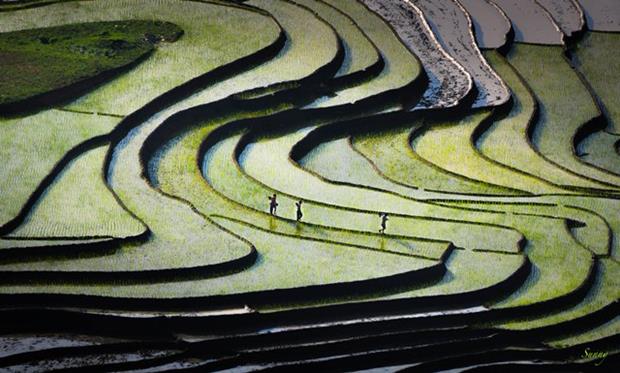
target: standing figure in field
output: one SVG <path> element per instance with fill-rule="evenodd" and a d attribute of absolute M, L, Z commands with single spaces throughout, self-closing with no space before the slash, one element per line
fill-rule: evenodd
<path fill-rule="evenodd" d="M 273 195 L 268 197 L 269 201 L 270 201 L 269 206 L 269 211 L 271 215 L 276 215 L 277 206 L 278 206 L 276 194 L 274 193 Z"/>
<path fill-rule="evenodd" d="M 383 212 L 378 214 L 381 218 L 381 228 L 379 231 L 381 234 L 385 233 L 387 221 L 388 221 L 388 214 Z"/>
<path fill-rule="evenodd" d="M 295 203 L 296 207 L 296 219 L 298 222 L 301 221 L 301 220 L 303 216 L 303 212 L 302 214 L 301 207 L 303 202 L 304 201 L 300 200 L 299 201 Z"/>

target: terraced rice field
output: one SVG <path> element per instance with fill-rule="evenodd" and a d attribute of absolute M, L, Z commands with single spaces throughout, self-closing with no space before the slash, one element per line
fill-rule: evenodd
<path fill-rule="evenodd" d="M 0 370 L 13 372 L 67 370 L 130 371 L 480 371 L 506 369 L 521 371 L 612 371 L 620 365 L 620 114 L 618 110 L 620 10 L 612 1 L 497 0 L 5 0 L 0 2 L 0 68 L 11 73 L 0 76 Z"/>

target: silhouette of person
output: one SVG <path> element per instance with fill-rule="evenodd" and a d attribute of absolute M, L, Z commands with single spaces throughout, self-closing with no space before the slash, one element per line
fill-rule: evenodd
<path fill-rule="evenodd" d="M 387 221 L 388 221 L 388 214 L 386 213 L 379 213 L 379 215 L 381 218 L 381 228 L 379 231 L 381 234 L 385 233 Z"/>
<path fill-rule="evenodd" d="M 303 202 L 301 199 L 300 201 L 295 203 L 296 207 L 296 217 L 298 222 L 301 221 L 301 220 L 303 216 L 303 212 L 302 214 L 301 207 Z"/>
<path fill-rule="evenodd" d="M 273 196 L 269 196 L 268 198 L 270 202 L 269 205 L 269 211 L 271 215 L 276 215 L 277 206 L 278 206 L 276 194 L 274 192 Z"/>

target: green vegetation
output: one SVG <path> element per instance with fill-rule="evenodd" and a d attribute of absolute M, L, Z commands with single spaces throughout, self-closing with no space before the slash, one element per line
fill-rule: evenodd
<path fill-rule="evenodd" d="M 354 22 L 351 17 L 342 11 L 326 2 L 322 2 L 313 0 L 293 0 L 293 3 L 301 5 L 310 9 L 317 13 L 320 17 L 334 27 L 335 27 L 339 37 L 346 43 L 346 53 L 345 60 L 335 77 L 339 78 L 350 74 L 365 70 L 377 62 L 380 58 L 376 48 L 372 42 Z"/>
<path fill-rule="evenodd" d="M 410 147 L 410 139 L 411 131 L 423 126 L 424 120 L 421 118 L 412 122 L 409 127 L 402 127 L 369 134 L 355 134 L 352 138 L 353 147 L 369 160 L 389 179 L 399 183 L 426 190 L 453 193 L 486 194 L 503 195 L 507 193 L 507 189 L 485 184 L 487 185 L 442 170 L 420 158 Z"/>
<path fill-rule="evenodd" d="M 188 357 L 201 370 L 283 368 L 294 358 L 296 367 L 326 370 L 343 361 L 380 365 L 390 357 L 423 370 L 462 370 L 518 349 L 521 361 L 553 362 L 579 344 L 590 344 L 617 356 L 620 241 L 620 176 L 601 168 L 614 169 L 614 111 L 604 111 L 612 125 L 580 142 L 585 126 L 601 119 L 595 99 L 613 107 L 615 70 L 594 58 L 609 59 L 615 36 L 587 33 L 570 62 L 561 46 L 513 44 L 506 57 L 494 50 L 483 55 L 511 90 L 512 100 L 501 107 L 472 108 L 473 94 L 459 106 L 446 108 L 458 88 L 449 67 L 465 61 L 433 60 L 440 52 L 413 2 L 386 4 L 373 0 L 183 0 L 81 1 L 29 1 L 0 6 L 0 61 L 11 53 L 30 57 L 22 69 L 38 68 L 48 75 L 32 84 L 17 74 L 2 77 L 8 104 L 96 77 L 109 78 L 53 108 L 25 105 L 25 115 L 0 119 L 0 287 L 2 334 L 47 327 L 46 320 L 80 333 L 87 319 L 89 334 L 152 334 L 157 353 L 176 352 L 163 360 L 142 356 L 134 363 L 102 367 L 115 370 L 183 368 Z M 27 352 L 16 357 L 25 365 L 11 365 L 16 356 L 0 357 L 0 367 L 42 367 L 45 353 Z M 95 356 L 120 349 L 113 357 L 122 360 L 134 346 L 108 341 L 90 348 Z M 433 110 L 419 110 L 430 96 L 437 98 Z M 81 349 L 70 345 L 62 354 L 82 356 Z M 269 213 L 271 195 L 277 194 L 277 213 Z M 426 361 L 440 350 L 447 359 Z M 125 65 L 132 66 L 113 76 L 107 73 Z M 573 62 L 593 87 L 572 69 Z M 434 22 L 451 22 L 449 17 L 434 17 Z"/>
<path fill-rule="evenodd" d="M 497 253 L 461 251 L 460 250 L 453 253 L 447 263 L 449 274 L 444 277 L 442 281 L 432 286 L 425 288 L 401 293 L 387 297 L 387 299 L 403 299 L 426 296 L 432 296 L 453 295 L 461 293 L 473 292 L 485 289 L 490 288 L 505 280 L 517 270 L 523 263 L 523 257 L 519 255 L 508 255 Z"/>
<path fill-rule="evenodd" d="M 590 93 L 575 73 L 565 58 L 561 47 L 555 47 L 518 44 L 513 48 L 508 56 L 508 60 L 526 80 L 540 103 L 540 116 L 532 137 L 532 143 L 543 156 L 561 167 L 585 178 L 607 184 L 608 188 L 617 189 L 620 184 L 620 176 L 610 174 L 592 167 L 584 163 L 574 154 L 573 139 L 578 129 L 594 118 L 598 116 L 599 112 Z"/>
<path fill-rule="evenodd" d="M 605 131 L 598 131 L 585 138 L 578 146 L 578 154 L 580 158 L 591 164 L 616 174 L 620 174 L 620 156 L 614 149 L 620 141 L 620 135 L 613 134 Z"/>
<path fill-rule="evenodd" d="M 67 271 L 79 269 L 87 271 L 107 271 L 116 272 L 197 267 L 226 261 L 248 254 L 249 245 L 229 234 L 222 234 L 221 230 L 208 222 L 184 203 L 164 197 L 149 188 L 140 176 L 140 169 L 134 174 L 128 171 L 126 175 L 135 175 L 137 181 L 125 195 L 118 184 L 111 183 L 115 192 L 126 206 L 146 223 L 152 232 L 152 238 L 143 245 L 130 244 L 122 248 L 113 258 L 85 258 L 72 262 L 59 259 L 21 265 L 17 263 L 4 268 L 8 270 L 30 270 Z M 210 4 L 189 5 L 184 3 L 172 12 L 165 12 L 169 18 L 177 21 L 188 34 L 173 45 L 187 43 L 180 49 L 171 51 L 160 48 L 149 61 L 156 65 L 140 65 L 141 73 L 156 73 L 162 64 L 181 61 L 176 56 L 183 56 L 191 59 L 210 51 L 210 58 L 200 58 L 201 62 L 183 70 L 183 74 L 172 76 L 177 79 L 192 73 L 197 75 L 218 66 L 249 54 L 274 42 L 279 34 L 279 30 L 271 18 L 241 9 Z M 140 7 L 139 2 L 133 2 L 114 10 L 117 15 L 125 9 L 128 16 L 156 11 L 158 7 Z M 130 98 L 141 94 L 141 99 L 149 99 L 144 93 L 145 86 L 134 81 L 129 90 L 123 90 L 127 104 L 135 104 Z M 249 19 L 253 20 L 250 25 L 256 30 L 254 39 L 240 36 L 234 37 L 235 30 Z M 212 38 L 204 27 L 205 22 L 198 17 L 207 15 L 211 25 L 230 38 Z M 115 156 L 115 164 L 134 170 L 137 163 L 137 152 L 134 161 L 124 161 L 121 155 Z M 110 85 L 104 85 L 85 97 L 105 97 Z M 166 84 L 180 84 L 173 79 L 152 87 L 151 93 L 166 91 Z M 87 2 L 85 10 L 80 7 L 71 17 L 77 18 L 83 16 L 96 5 Z M 101 159 L 91 159 L 87 168 L 91 170 L 101 169 Z M 222 50 L 222 42 L 235 40 L 235 49 Z M 129 144 L 125 147 L 126 151 L 139 149 L 141 142 L 139 137 L 133 147 Z M 75 211 L 76 217 L 89 211 L 89 205 L 79 205 L 81 212 Z M 74 9 L 77 4 L 67 3 L 55 5 Z M 135 69 L 132 73 L 115 80 L 113 85 L 130 76 L 134 77 Z M 200 46 L 200 51 L 194 48 L 195 54 L 187 53 L 191 45 Z M 138 194 L 142 199 L 127 199 L 127 195 L 132 196 Z M 72 114 L 84 118 L 98 118 L 90 115 Z M 68 194 L 58 198 L 74 198 Z M 178 252 L 171 248 L 181 248 L 183 252 Z M 113 175 L 118 171 L 118 167 L 114 167 Z M 39 9 L 32 9 L 39 16 Z M 115 93 L 113 102 L 119 98 Z M 261 34 L 258 30 L 269 31 Z M 116 105 L 108 100 L 107 104 Z M 127 182 L 133 180 L 128 177 Z"/>
<path fill-rule="evenodd" d="M 296 239 L 271 234 L 243 225 L 231 223 L 231 226 L 244 237 L 257 243 L 257 250 L 261 253 L 258 263 L 245 271 L 216 278 L 201 280 L 170 282 L 155 284 L 129 284 L 122 286 L 104 286 L 97 284 L 46 284 L 45 291 L 51 293 L 74 294 L 88 294 L 104 296 L 147 298 L 177 298 L 229 294 L 238 294 L 246 292 L 300 287 L 314 285 L 363 280 L 401 273 L 433 264 L 432 261 L 411 257 L 406 257 L 349 248 L 345 246 Z M 3 285 L 2 293 L 20 293 L 39 292 L 41 288 L 31 285 Z"/>
<path fill-rule="evenodd" d="M 603 109 L 608 124 L 604 131 L 595 132 L 580 143 L 578 155 L 587 162 L 620 175 L 620 165 L 618 153 L 613 151 L 615 145 L 620 139 L 620 103 L 618 98 L 620 94 L 615 78 L 620 72 L 620 64 L 614 54 L 620 44 L 619 34 L 596 32 L 588 32 L 576 45 L 572 54 L 575 66 L 584 76 L 593 89 Z"/>
<path fill-rule="evenodd" d="M 483 158 L 476 151 L 473 145 L 475 133 L 478 128 L 484 125 L 484 121 L 491 120 L 492 111 L 483 109 L 458 121 L 445 123 L 430 127 L 417 135 L 411 143 L 412 150 L 420 157 L 436 166 L 453 173 L 496 186 L 514 189 L 524 194 L 529 193 L 538 194 L 557 190 L 534 178 L 522 175 L 518 178 L 513 171 L 500 166 L 493 162 Z"/>
<path fill-rule="evenodd" d="M 33 192 L 47 175 L 51 172 L 56 164 L 68 151 L 84 141 L 96 136 L 104 135 L 113 129 L 119 119 L 113 117 L 98 115 L 87 115 L 57 110 L 47 110 L 26 117 L 2 120 L 0 124 L 2 131 L 0 138 L 0 159 L 12 161 L 5 161 L 0 169 L 0 193 L 3 197 L 2 208 L 0 212 L 0 227 L 17 215 Z"/>
<path fill-rule="evenodd" d="M 620 44 L 620 34 L 603 32 L 587 32 L 575 47 L 573 52 L 574 62 L 577 68 L 585 77 L 604 106 L 609 124 L 608 130 L 613 133 L 620 134 L 620 88 L 617 83 L 617 77 L 620 72 L 620 62 L 617 58 L 617 49 Z"/>
<path fill-rule="evenodd" d="M 600 269 L 595 284 L 579 304 L 563 312 L 555 313 L 548 316 L 526 321 L 512 322 L 503 326 L 509 329 L 515 329 L 520 330 L 529 329 L 552 325 L 585 316 L 606 306 L 608 306 L 619 299 L 620 295 L 619 278 L 620 264 L 614 261 L 608 259 L 600 260 Z"/>
<path fill-rule="evenodd" d="M 105 236 L 122 237 L 139 235 L 145 228 L 142 224 L 132 217 L 118 205 L 111 192 L 104 184 L 102 170 L 107 147 L 101 147 L 90 151 L 75 160 L 49 189 L 39 205 L 34 207 L 25 221 L 16 231 L 12 232 L 11 237 L 80 237 Z"/>
<path fill-rule="evenodd" d="M 0 61 L 3 71 L 0 81 L 0 107 L 73 85 L 81 81 L 93 78 L 107 71 L 127 66 L 147 56 L 158 42 L 175 42 L 182 34 L 183 30 L 171 23 L 154 21 L 121 21 L 117 22 L 95 22 L 10 32 L 0 34 Z M 51 101 L 55 98 L 51 97 L 45 101 Z"/>
<path fill-rule="evenodd" d="M 224 65 L 266 46 L 278 36 L 280 29 L 270 16 L 238 8 L 230 3 L 194 2 L 175 0 L 166 3 L 147 0 L 138 0 L 127 2 L 87 1 L 64 2 L 17 12 L 0 13 L 0 31 L 5 32 L 19 29 L 47 27 L 57 25 L 101 21 L 142 20 L 159 20 L 175 24 L 184 31 L 184 36 L 174 43 L 162 43 L 144 63 L 137 66 L 128 74 L 124 74 L 70 104 L 68 108 L 81 111 L 127 115 L 143 106 L 156 97 L 219 66 Z M 51 12 L 56 17 L 48 17 Z"/>
<path fill-rule="evenodd" d="M 205 175 L 215 188 L 239 202 L 257 209 L 263 209 L 265 205 L 262 198 L 275 192 L 280 194 L 281 215 L 290 219 L 294 218 L 294 203 L 299 199 L 304 199 L 308 221 L 318 224 L 371 231 L 378 229 L 377 213 L 383 211 L 404 216 L 393 217 L 390 222 L 389 232 L 401 235 L 408 235 L 453 241 L 457 246 L 472 249 L 477 249 L 505 251 L 515 251 L 521 236 L 515 231 L 511 232 L 500 226 L 464 224 L 454 218 L 455 212 L 372 190 L 342 185 L 328 184 L 287 162 L 288 152 L 292 145 L 305 135 L 306 130 L 302 130 L 294 134 L 272 139 L 264 139 L 249 146 L 241 156 L 240 163 L 242 170 L 248 175 L 242 175 L 238 169 L 228 166 L 227 177 L 221 177 L 211 174 L 210 165 L 214 163 L 215 152 L 211 154 L 209 165 L 205 165 Z M 230 158 L 237 139 L 232 137 L 222 142 L 217 151 L 223 153 L 222 158 Z M 495 223 L 501 216 L 481 217 L 486 223 Z M 281 164 L 278 170 L 270 169 L 269 164 Z M 492 233 L 498 240 L 485 240 Z"/>
<path fill-rule="evenodd" d="M 362 4 L 355 0 L 325 0 L 323 1 L 339 9 L 350 17 L 363 30 L 370 41 L 380 49 L 382 57 L 386 60 L 387 68 L 377 77 L 366 84 L 361 84 L 338 92 L 336 96 L 326 100 L 319 100 L 310 107 L 330 107 L 350 103 L 392 89 L 400 88 L 410 83 L 421 74 L 421 64 L 417 59 L 402 43 L 386 21 L 382 20 L 379 16 L 371 12 Z"/>
<path fill-rule="evenodd" d="M 530 141 L 528 133 L 530 127 L 537 126 L 536 115 L 539 106 L 533 93 L 522 76 L 503 57 L 496 53 L 487 53 L 486 56 L 492 66 L 506 82 L 512 91 L 513 105 L 509 114 L 504 118 L 493 123 L 476 141 L 476 146 L 483 155 L 499 163 L 557 185 L 585 188 L 601 188 L 601 184 L 583 178 L 557 166 L 537 152 Z M 521 44 L 514 47 L 521 48 Z"/>

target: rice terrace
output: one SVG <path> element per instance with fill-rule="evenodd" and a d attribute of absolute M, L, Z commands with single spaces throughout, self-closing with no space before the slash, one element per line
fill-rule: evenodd
<path fill-rule="evenodd" d="M 221 371 L 410 372 L 545 372 L 620 371 L 620 0 L 0 0 L 0 372 L 80 371 L 99 372 Z"/>

